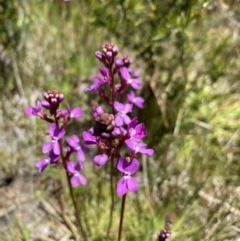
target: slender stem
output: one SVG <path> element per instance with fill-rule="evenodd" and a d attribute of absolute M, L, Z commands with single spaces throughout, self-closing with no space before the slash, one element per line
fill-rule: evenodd
<path fill-rule="evenodd" d="M 74 197 L 73 188 L 72 189 L 70 178 L 71 178 L 69 174 L 66 172 L 68 182 L 68 186 L 70 193 L 70 194 L 73 204 L 75 212 L 75 215 L 77 223 L 78 229 L 80 233 L 83 237 L 84 240 L 87 241 L 86 233 L 85 232 L 82 225 L 81 220 L 79 216 L 80 214 L 76 201 Z"/>
<path fill-rule="evenodd" d="M 73 189 L 71 183 L 71 176 L 66 170 L 66 175 L 68 184 L 68 188 L 70 192 L 70 196 L 74 207 L 75 215 L 77 223 L 77 227 L 80 235 L 82 235 L 84 240 L 87 241 L 86 233 L 85 232 L 82 225 L 80 217 L 80 212 L 79 212 L 77 204 L 74 196 Z M 68 156 L 64 156 L 63 153 L 62 141 L 59 141 L 60 149 L 60 154 L 62 161 L 63 166 L 67 171 L 67 168 L 66 168 Z M 56 117 L 56 115 L 54 115 L 57 126 L 59 126 Z"/>
<path fill-rule="evenodd" d="M 118 235 L 118 241 L 122 240 L 121 239 L 122 227 L 124 215 L 125 202 L 126 198 L 126 194 L 125 194 L 122 199 L 121 212 L 120 222 L 119 226 Z"/>
<path fill-rule="evenodd" d="M 114 159 L 112 156 L 111 161 L 111 168 L 110 177 L 111 177 L 110 181 L 110 185 L 111 199 L 110 215 L 109 221 L 107 233 L 107 235 L 106 239 L 108 240 L 110 231 L 112 224 L 113 215 L 114 205 L 114 192 L 113 177 L 113 173 L 114 167 L 113 165 Z"/>

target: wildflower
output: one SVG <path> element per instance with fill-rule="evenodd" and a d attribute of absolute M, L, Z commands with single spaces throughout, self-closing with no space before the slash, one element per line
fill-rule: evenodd
<path fill-rule="evenodd" d="M 37 101 L 37 105 L 35 108 L 34 106 L 30 106 L 26 109 L 25 113 L 30 116 L 40 116 L 40 117 L 44 115 L 41 113 L 42 108 L 41 101 Z"/>
<path fill-rule="evenodd" d="M 129 124 L 131 120 L 127 114 L 128 113 L 132 111 L 132 105 L 130 104 L 126 104 L 126 105 L 119 103 L 121 102 L 115 101 L 114 104 L 114 108 L 118 111 L 118 115 L 117 113 L 115 120 L 117 126 L 122 126 L 125 122 L 125 124 Z"/>
<path fill-rule="evenodd" d="M 134 92 L 132 91 L 127 94 L 128 101 L 134 104 L 138 107 L 142 109 L 143 107 L 144 99 L 141 97 L 139 97 L 135 96 Z"/>
<path fill-rule="evenodd" d="M 117 186 L 117 193 L 119 196 L 123 196 L 124 195 L 129 191 L 133 192 L 137 190 L 138 188 L 138 183 L 135 178 L 134 179 L 131 175 L 135 173 L 138 169 L 139 168 L 139 164 L 138 160 L 134 158 L 129 162 L 128 163 L 124 157 L 120 157 L 118 160 L 117 164 L 117 168 L 120 172 L 124 174 L 124 176 L 118 181 Z"/>
<path fill-rule="evenodd" d="M 52 138 L 53 139 L 49 142 L 44 143 L 42 150 L 43 153 L 48 153 L 52 148 L 54 153 L 54 154 L 59 155 L 60 153 L 60 146 L 59 142 L 65 134 L 65 130 L 62 128 L 57 128 L 59 127 L 55 124 L 57 123 L 52 123 L 49 128 L 49 133 Z"/>
<path fill-rule="evenodd" d="M 104 113 L 104 112 L 103 108 L 99 105 L 100 106 L 97 106 L 94 110 L 93 116 L 96 118 L 97 117 Z"/>
<path fill-rule="evenodd" d="M 83 163 L 82 162 L 78 162 L 77 161 L 76 166 L 73 162 L 69 161 L 67 163 L 67 171 L 72 174 L 71 183 L 72 187 L 76 187 L 81 183 L 82 185 L 86 185 L 87 184 L 87 180 L 86 179 L 80 172 L 81 171 L 83 167 Z"/>
<path fill-rule="evenodd" d="M 59 156 L 60 155 L 55 155 L 52 150 L 49 154 L 50 155 L 46 158 L 43 158 L 38 161 L 35 165 L 39 170 L 40 174 L 41 173 L 46 169 L 48 165 L 57 161 Z"/>
<path fill-rule="evenodd" d="M 141 89 L 141 80 L 140 80 L 137 78 L 131 78 L 129 71 L 127 67 L 124 67 L 120 69 L 120 74 L 123 79 L 124 80 L 128 83 L 126 84 L 132 85 L 130 86 L 134 89 Z"/>
<path fill-rule="evenodd" d="M 94 76 L 94 78 L 93 78 L 96 84 L 94 84 L 89 87 L 85 88 L 85 92 L 89 92 L 93 91 L 98 90 L 105 85 L 107 85 L 109 80 L 109 76 L 107 70 L 105 68 L 101 67 L 99 70 L 103 77 L 104 78 L 97 77 L 99 76 Z"/>
<path fill-rule="evenodd" d="M 127 139 L 125 142 L 125 143 L 130 150 L 134 152 L 134 155 L 138 153 L 138 152 L 145 155 L 152 156 L 154 152 L 154 150 L 152 149 L 146 149 L 146 144 L 133 139 Z"/>
<path fill-rule="evenodd" d="M 105 154 L 98 154 L 100 155 L 96 155 L 93 159 L 93 163 L 98 166 L 102 166 L 103 165 L 107 162 L 108 158 L 109 157 Z"/>
<path fill-rule="evenodd" d="M 130 138 L 131 140 L 131 138 L 140 139 L 144 138 L 147 134 L 147 132 L 145 128 L 145 125 L 142 123 L 137 125 L 138 121 L 139 120 L 135 117 L 128 125 L 128 134 Z"/>
<path fill-rule="evenodd" d="M 81 118 L 84 114 L 81 109 L 80 107 L 75 107 L 72 111 L 71 109 L 69 103 L 67 106 L 67 111 L 71 119 L 73 118 L 77 119 Z"/>
<path fill-rule="evenodd" d="M 86 149 L 86 147 L 85 147 L 81 145 L 80 146 L 80 141 L 78 136 L 77 135 L 73 135 L 71 138 L 69 137 L 66 138 L 66 141 L 71 149 L 75 152 L 77 156 L 79 161 L 83 162 L 85 160 L 85 156 L 83 151 L 82 148 L 82 147 Z"/>
<path fill-rule="evenodd" d="M 98 141 L 98 138 L 90 133 L 86 131 L 85 130 L 82 134 L 84 142 L 86 145 L 96 145 Z"/>

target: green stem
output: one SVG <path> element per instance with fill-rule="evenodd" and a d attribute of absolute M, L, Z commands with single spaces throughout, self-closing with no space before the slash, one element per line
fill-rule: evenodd
<path fill-rule="evenodd" d="M 108 240 L 110 232 L 110 231 L 112 224 L 113 215 L 114 205 L 114 192 L 113 177 L 113 173 L 114 167 L 113 165 L 114 159 L 112 156 L 111 161 L 111 170 L 110 175 L 111 177 L 110 184 L 111 200 L 110 215 L 108 229 L 107 231 L 107 235 L 106 239 Z"/>
<path fill-rule="evenodd" d="M 70 196 L 74 207 L 75 213 L 75 215 L 76 219 L 79 232 L 83 237 L 84 240 L 87 241 L 86 233 L 85 232 L 82 225 L 80 217 L 80 213 L 75 199 L 74 196 L 73 189 L 71 185 L 71 181 L 70 180 L 71 176 L 66 172 L 68 183 L 68 187 L 70 192 Z"/>
<path fill-rule="evenodd" d="M 122 199 L 121 212 L 120 222 L 119 226 L 118 235 L 118 241 L 122 240 L 121 239 L 122 227 L 124 215 L 125 202 L 126 198 L 126 194 L 125 194 Z"/>

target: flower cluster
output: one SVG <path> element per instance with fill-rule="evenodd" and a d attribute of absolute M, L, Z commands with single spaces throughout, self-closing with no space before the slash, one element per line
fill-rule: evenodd
<path fill-rule="evenodd" d="M 43 94 L 44 100 L 42 101 L 37 101 L 37 106 L 29 106 L 26 110 L 26 114 L 30 116 L 37 116 L 48 123 L 49 123 L 49 127 L 47 135 L 49 135 L 49 140 L 43 144 L 42 151 L 46 156 L 42 158 L 35 164 L 41 174 L 49 165 L 54 164 L 61 166 L 66 170 L 71 177 L 71 183 L 74 188 L 80 184 L 84 185 L 87 183 L 86 179 L 80 172 L 82 169 L 85 158 L 84 151 L 88 151 L 88 148 L 80 143 L 79 137 L 76 135 L 69 137 L 64 138 L 66 132 L 65 129 L 66 124 L 70 122 L 73 119 L 78 119 L 82 117 L 83 113 L 80 107 L 78 107 L 71 109 L 69 103 L 66 109 L 60 109 L 60 105 L 64 98 L 64 95 L 55 90 L 50 90 Z M 71 160 L 72 154 L 76 154 L 77 159 L 76 165 Z"/>
<path fill-rule="evenodd" d="M 130 67 L 131 61 L 127 55 L 122 58 L 117 58 L 118 54 L 118 47 L 111 43 L 108 43 L 102 46 L 102 50 L 94 53 L 98 60 L 104 65 L 99 69 L 100 75 L 93 78 L 94 82 L 91 86 L 85 89 L 86 92 L 96 91 L 104 101 L 109 111 L 107 111 L 95 101 L 93 103 L 93 115 L 95 123 L 93 127 L 88 130 L 83 132 L 83 140 L 86 145 L 97 145 L 99 152 L 93 157 L 93 163 L 98 166 L 104 166 L 109 160 L 112 162 L 116 159 L 116 167 L 122 174 L 122 178 L 118 181 L 117 188 L 117 192 L 119 196 L 123 196 L 129 191 L 134 191 L 138 189 L 138 182 L 132 175 L 139 169 L 138 153 L 145 155 L 152 156 L 154 152 L 152 149 L 148 149 L 146 144 L 141 141 L 147 134 L 144 123 L 138 123 L 138 119 L 135 117 L 131 119 L 130 115 L 134 105 L 139 108 L 143 108 L 144 99 L 140 96 L 136 96 L 134 91 L 141 89 L 143 83 L 139 78 L 139 73 L 133 71 Z"/>
<path fill-rule="evenodd" d="M 133 107 L 143 108 L 144 100 L 141 96 L 136 96 L 135 91 L 139 90 L 142 86 L 142 82 L 139 78 L 139 72 L 134 72 L 130 67 L 131 61 L 128 55 L 118 59 L 118 48 L 110 42 L 102 46 L 102 50 L 95 53 L 96 58 L 104 65 L 99 69 L 100 75 L 93 78 L 94 82 L 91 86 L 85 89 L 86 92 L 94 92 L 98 93 L 105 103 L 104 107 L 100 105 L 95 101 L 92 101 L 93 111 L 93 116 L 95 123 L 92 128 L 82 133 L 84 144 L 81 144 L 79 137 L 76 134 L 71 137 L 65 137 L 66 132 L 64 127 L 73 119 L 78 119 L 82 117 L 83 113 L 80 107 L 72 109 L 68 103 L 66 109 L 61 109 L 60 105 L 64 98 L 63 94 L 59 93 L 55 90 L 50 90 L 43 94 L 44 100 L 38 101 L 36 107 L 32 106 L 27 108 L 26 113 L 31 116 L 38 116 L 49 124 L 48 134 L 50 139 L 43 144 L 42 151 L 46 156 L 36 163 L 36 167 L 42 172 L 51 164 L 56 164 L 63 167 L 71 177 L 71 183 L 74 188 L 79 184 L 86 185 L 86 178 L 79 172 L 83 169 L 83 165 L 85 158 L 84 151 L 89 150 L 85 145 L 94 145 L 98 147 L 98 152 L 93 159 L 93 163 L 98 166 L 103 166 L 110 160 L 122 175 L 121 179 L 117 182 L 117 192 L 119 196 L 123 196 L 129 191 L 134 191 L 138 189 L 138 183 L 132 175 L 135 174 L 139 167 L 138 154 L 153 156 L 154 150 L 147 148 L 147 146 L 142 140 L 147 134 L 144 123 L 139 123 L 137 117 L 131 118 Z M 77 163 L 72 162 L 72 155 L 76 155 Z M 104 108 L 108 109 L 105 112 Z"/>

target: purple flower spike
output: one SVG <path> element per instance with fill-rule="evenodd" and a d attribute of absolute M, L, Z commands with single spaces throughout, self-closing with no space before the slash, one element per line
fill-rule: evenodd
<path fill-rule="evenodd" d="M 48 154 L 50 155 L 46 158 L 43 158 L 38 161 L 35 165 L 39 170 L 40 174 L 41 173 L 46 169 L 48 165 L 57 161 L 59 156 L 54 154 L 52 151 Z"/>
<path fill-rule="evenodd" d="M 85 130 L 82 134 L 84 142 L 86 145 L 96 145 L 97 143 L 98 138 L 95 136 L 94 136 L 88 132 L 86 131 Z"/>
<path fill-rule="evenodd" d="M 128 128 L 128 134 L 130 137 L 131 138 L 140 139 L 144 138 L 147 134 L 147 132 L 145 128 L 145 125 L 142 123 L 137 125 L 138 121 L 138 119 L 136 117 L 129 123 Z"/>
<path fill-rule="evenodd" d="M 133 139 L 129 139 L 125 141 L 125 143 L 129 149 L 135 153 L 136 155 L 138 152 L 145 155 L 152 156 L 154 154 L 154 150 L 152 149 L 146 149 L 146 144 L 141 142 L 139 142 Z"/>
<path fill-rule="evenodd" d="M 66 138 L 66 141 L 71 148 L 73 149 L 77 156 L 79 161 L 82 162 L 85 160 L 85 156 L 81 146 L 80 143 L 79 137 L 77 135 L 73 135 L 71 138 L 69 137 Z"/>
<path fill-rule="evenodd" d="M 138 169 L 139 168 L 139 164 L 138 160 L 134 158 L 129 162 L 128 163 L 124 157 L 120 157 L 118 160 L 117 167 L 118 170 L 124 174 L 124 176 L 118 181 L 117 186 L 117 192 L 119 196 L 123 196 L 124 195 L 129 191 L 133 192 L 137 190 L 138 188 L 138 183 L 135 178 L 131 177 L 131 175 L 135 173 Z"/>
<path fill-rule="evenodd" d="M 132 85 L 130 86 L 134 89 L 141 89 L 141 80 L 140 80 L 136 78 L 131 78 L 129 71 L 127 67 L 124 67 L 120 69 L 120 74 L 123 79 L 124 80 L 128 83 L 126 84 Z"/>
<path fill-rule="evenodd" d="M 53 139 L 49 142 L 44 143 L 42 150 L 43 153 L 47 153 L 51 150 L 53 149 L 54 154 L 59 155 L 60 153 L 60 146 L 59 141 L 65 134 L 65 130 L 62 128 L 58 128 L 58 126 L 54 123 L 52 123 L 49 128 L 49 133 L 52 138 Z"/>
<path fill-rule="evenodd" d="M 78 161 L 76 165 L 75 166 L 73 162 L 69 161 L 67 163 L 67 169 L 69 173 L 73 174 L 73 175 L 71 179 L 71 183 L 72 187 L 76 187 L 81 183 L 82 185 L 86 185 L 87 184 L 87 180 L 86 179 L 80 172 L 81 171 L 83 167 L 83 163 L 79 162 Z"/>
<path fill-rule="evenodd" d="M 125 124 L 129 124 L 131 121 L 131 120 L 127 114 L 128 113 L 132 111 L 132 105 L 130 104 L 125 104 L 127 105 L 122 104 L 119 102 L 115 101 L 114 103 L 114 107 L 118 112 L 117 117 L 116 115 L 115 121 L 117 126 L 122 126 L 125 122 Z"/>
<path fill-rule="evenodd" d="M 67 106 L 67 111 L 71 119 L 72 118 L 78 119 L 81 118 L 84 114 L 81 109 L 80 107 L 77 107 L 72 110 L 71 109 L 69 103 Z"/>
<path fill-rule="evenodd" d="M 136 97 L 133 91 L 131 91 L 131 92 L 127 94 L 128 101 L 134 104 L 138 107 L 142 109 L 143 107 L 144 99 L 141 97 Z"/>
<path fill-rule="evenodd" d="M 93 159 L 93 163 L 98 166 L 102 166 L 107 162 L 108 158 L 109 157 L 105 154 L 98 154 L 100 155 L 96 155 Z"/>
<path fill-rule="evenodd" d="M 30 116 L 41 116 L 41 112 L 42 108 L 41 101 L 37 101 L 37 107 L 31 106 L 30 106 L 26 109 L 25 113 Z"/>

